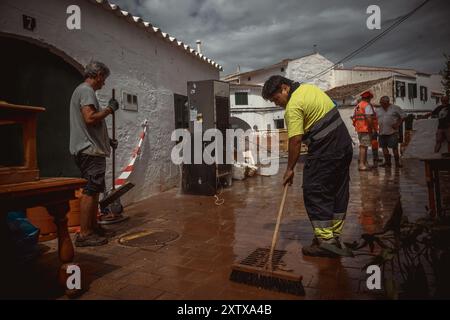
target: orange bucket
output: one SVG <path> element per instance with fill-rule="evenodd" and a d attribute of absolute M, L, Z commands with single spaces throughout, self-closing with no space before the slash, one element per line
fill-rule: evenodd
<path fill-rule="evenodd" d="M 80 199 L 82 194 L 81 189 L 80 189 L 75 192 L 76 199 L 72 200 L 69 201 L 70 210 L 67 217 L 68 217 L 68 227 L 75 227 L 80 225 Z"/>
<path fill-rule="evenodd" d="M 52 216 L 51 217 L 45 207 L 34 207 L 27 209 L 27 217 L 31 223 L 35 226 L 40 229 L 40 240 L 45 241 L 50 240 L 56 238 L 56 233 L 57 229 Z M 80 221 L 80 204 L 81 190 L 77 190 L 75 193 L 76 199 L 69 201 L 69 212 L 67 216 L 68 220 L 68 226 L 70 232 L 75 232 L 79 229 Z"/>
<path fill-rule="evenodd" d="M 46 235 L 51 233 L 55 233 L 57 230 L 56 226 L 53 221 L 53 219 L 48 213 L 47 209 L 44 207 L 35 207 L 27 209 L 27 217 L 32 224 L 36 227 L 40 229 L 40 235 Z"/>

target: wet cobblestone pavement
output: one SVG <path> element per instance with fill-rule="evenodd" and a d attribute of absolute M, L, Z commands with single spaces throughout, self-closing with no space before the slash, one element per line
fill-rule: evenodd
<path fill-rule="evenodd" d="M 225 200 L 224 205 L 216 206 L 212 197 L 181 195 L 178 189 L 173 189 L 127 207 L 125 212 L 131 218 L 123 223 L 108 227 L 117 231 L 117 236 L 109 241 L 108 245 L 94 248 L 76 248 L 76 261 L 81 267 L 84 279 L 90 288 L 78 299 L 375 299 L 380 297 L 379 293 L 369 292 L 365 287 L 365 271 L 360 269 L 368 260 L 367 256 L 335 259 L 302 257 L 301 246 L 310 244 L 313 236 L 312 229 L 303 205 L 301 185 L 301 164 L 297 166 L 294 184 L 289 190 L 277 248 L 288 251 L 283 259 L 283 268 L 302 275 L 306 293 L 304 297 L 270 291 L 228 281 L 232 263 L 243 259 L 258 247 L 269 247 L 282 194 L 281 181 L 285 163 L 277 176 L 269 177 L 255 176 L 242 181 L 234 181 L 232 187 L 224 190 L 219 196 Z M 427 194 L 423 163 L 415 160 L 404 160 L 404 168 L 378 169 L 368 172 L 358 172 L 355 157 L 351 167 L 351 193 L 347 217 L 343 235 L 344 241 L 358 240 L 361 234 L 380 231 L 390 216 L 400 195 L 404 214 L 413 220 L 426 214 Z M 34 298 L 67 298 L 51 284 L 58 263 L 54 241 L 41 243 L 47 250 L 22 278 L 21 296 Z M 132 232 L 167 229 L 180 234 L 178 239 L 165 245 L 132 247 L 119 244 L 118 237 Z M 444 206 L 449 207 L 448 179 L 442 179 Z"/>

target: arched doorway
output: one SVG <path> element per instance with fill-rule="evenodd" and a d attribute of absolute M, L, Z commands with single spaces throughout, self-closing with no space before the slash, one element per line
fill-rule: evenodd
<path fill-rule="evenodd" d="M 241 129 L 245 131 L 251 129 L 250 125 L 245 121 L 239 118 L 235 117 L 230 117 L 230 127 L 233 129 Z"/>
<path fill-rule="evenodd" d="M 79 176 L 79 172 L 69 152 L 69 109 L 70 99 L 73 91 L 83 80 L 82 73 L 48 48 L 21 39 L 0 35 L 0 46 L 2 50 L 2 58 L 0 62 L 0 69 L 2 73 L 0 80 L 0 99 L 10 103 L 45 107 L 46 111 L 38 115 L 37 136 L 37 147 L 38 165 L 41 177 Z"/>

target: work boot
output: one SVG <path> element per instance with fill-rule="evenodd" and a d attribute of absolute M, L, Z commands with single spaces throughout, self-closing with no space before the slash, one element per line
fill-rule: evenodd
<path fill-rule="evenodd" d="M 354 257 L 353 252 L 337 239 L 333 238 L 334 239 L 325 240 L 321 240 L 320 243 L 319 247 L 332 253 L 338 256 L 349 257 Z"/>
<path fill-rule="evenodd" d="M 341 238 L 340 237 L 335 235 L 334 239 L 337 247 L 341 250 L 342 250 L 340 254 L 340 255 L 348 257 L 354 257 L 353 251 L 345 245 Z"/>
<path fill-rule="evenodd" d="M 102 237 L 94 233 L 91 234 L 83 237 L 78 233 L 77 233 L 75 241 L 75 246 L 78 247 L 99 246 L 104 245 L 108 243 L 108 240 L 104 237 Z"/>
<path fill-rule="evenodd" d="M 94 233 L 101 237 L 103 237 L 110 238 L 115 236 L 116 234 L 117 233 L 113 230 L 111 230 L 101 227 L 102 226 L 98 226 L 94 229 Z"/>
<path fill-rule="evenodd" d="M 330 251 L 323 248 L 322 248 L 320 244 L 323 240 L 319 240 L 316 238 L 314 238 L 311 245 L 302 247 L 302 251 L 303 255 L 307 256 L 320 257 L 336 258 L 340 256 Z"/>
<path fill-rule="evenodd" d="M 321 241 L 320 246 L 321 248 L 333 253 L 336 255 L 344 257 L 354 257 L 353 252 L 342 243 L 339 239 L 340 238 L 334 238 L 329 240 L 323 241 Z"/>

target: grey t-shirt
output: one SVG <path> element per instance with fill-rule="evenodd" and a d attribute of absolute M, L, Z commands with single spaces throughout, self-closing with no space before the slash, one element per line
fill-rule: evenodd
<path fill-rule="evenodd" d="M 110 151 L 109 137 L 105 120 L 103 120 L 94 125 L 87 125 L 84 120 L 83 116 L 81 112 L 81 107 L 88 105 L 93 105 L 98 112 L 99 110 L 99 104 L 93 88 L 83 81 L 73 92 L 70 103 L 70 153 L 74 155 L 78 154 L 81 151 L 88 154 L 98 156 L 109 157 Z"/>
<path fill-rule="evenodd" d="M 394 129 L 392 126 L 400 119 L 404 119 L 406 116 L 406 114 L 399 106 L 391 104 L 385 111 L 382 107 L 377 108 L 376 113 L 378 118 L 379 128 L 379 135 L 391 135 L 398 132 L 398 129 Z"/>

